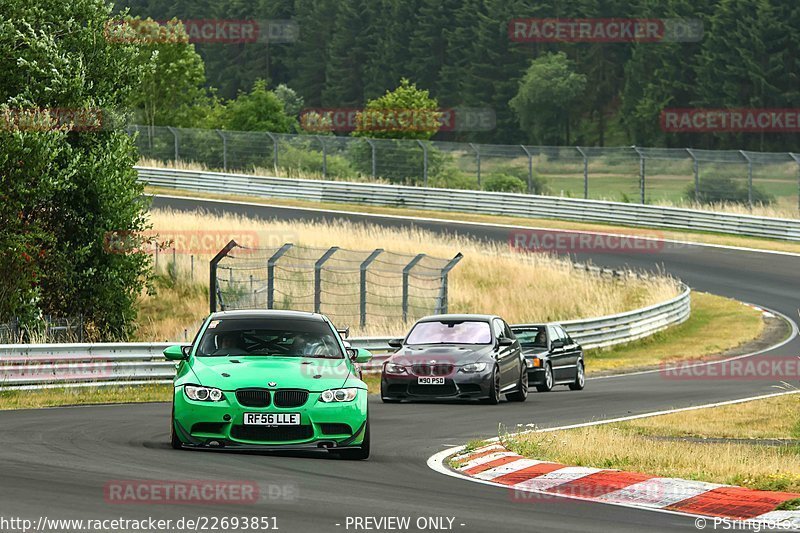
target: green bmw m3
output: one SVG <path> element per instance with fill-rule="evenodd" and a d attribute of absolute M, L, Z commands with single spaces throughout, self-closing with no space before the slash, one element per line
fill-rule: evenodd
<path fill-rule="evenodd" d="M 361 379 L 356 363 L 367 363 L 372 357 L 367 350 L 350 348 L 327 317 L 319 314 L 290 311 L 257 310 L 220 312 L 209 315 L 191 345 L 169 347 L 163 352 L 167 359 L 178 361 L 172 412 L 171 441 L 173 448 L 204 448 L 280 450 L 325 450 L 350 459 L 366 459 L 371 453 L 367 401 L 367 386 Z"/>

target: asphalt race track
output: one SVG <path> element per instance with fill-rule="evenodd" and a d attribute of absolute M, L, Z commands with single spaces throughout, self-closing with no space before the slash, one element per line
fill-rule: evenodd
<path fill-rule="evenodd" d="M 697 380 L 667 380 L 657 372 L 588 381 L 586 390 L 574 393 L 562 386 L 547 394 L 532 393 L 526 403 L 494 406 L 450 404 L 383 405 L 376 396 L 370 404 L 374 454 L 368 462 L 349 462 L 315 455 L 300 456 L 174 451 L 168 448 L 169 405 L 163 404 L 87 407 L 0 412 L 0 516 L 94 519 L 123 517 L 132 519 L 213 516 L 275 516 L 281 532 L 347 531 L 347 516 L 411 516 L 412 528 L 417 517 L 454 517 L 453 531 L 476 532 L 537 531 L 695 531 L 694 518 L 556 498 L 515 499 L 511 492 L 445 476 L 428 469 L 425 459 L 443 449 L 474 438 L 496 436 L 499 422 L 511 428 L 521 423 L 553 426 L 775 393 L 775 381 Z M 761 305 L 795 318 L 800 300 L 800 257 L 698 246 L 666 244 L 656 251 L 579 253 L 576 258 L 607 266 L 627 266 L 643 269 L 662 268 L 694 288 Z M 123 505 L 106 503 L 103 488 L 111 481 L 132 479 L 175 480 L 245 480 L 259 482 L 267 497 L 257 505 Z M 416 226 L 439 232 L 456 233 L 504 243 L 509 241 L 509 228 L 433 221 L 411 222 L 400 219 L 334 214 L 291 208 L 221 203 L 190 199 L 156 198 L 153 206 L 241 213 L 252 217 L 315 220 L 341 218 L 390 226 Z M 800 341 L 796 339 L 768 355 L 793 357 L 800 352 Z"/>

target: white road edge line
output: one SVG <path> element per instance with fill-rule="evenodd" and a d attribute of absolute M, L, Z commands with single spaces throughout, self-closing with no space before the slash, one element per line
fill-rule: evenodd
<path fill-rule="evenodd" d="M 642 240 L 678 244 L 686 246 L 704 247 L 778 255 L 800 257 L 800 253 L 709 243 L 651 237 L 625 233 L 616 233 L 587 230 L 564 229 L 543 227 L 484 222 L 458 220 L 443 218 L 398 215 L 374 213 L 366 213 L 355 211 L 345 210 L 283 205 L 235 200 L 229 200 L 189 196 L 162 194 L 146 194 L 146 196 L 174 199 L 191 200 L 205 202 L 273 208 L 278 209 L 352 215 L 367 217 L 438 223 L 450 223 L 467 226 L 478 226 L 511 229 L 520 229 L 550 231 L 557 231 L 565 233 L 594 235 L 605 237 L 631 236 Z M 633 230 L 638 229 L 664 231 L 657 228 L 639 227 L 629 227 Z M 550 220 L 575 223 L 581 222 L 557 219 Z M 485 215 L 489 216 L 510 216 L 508 215 Z M 743 237 L 735 235 L 729 235 L 733 237 Z M 793 241 L 784 241 L 791 244 Z M 743 236 L 747 238 L 759 238 Z M 718 234 L 724 236 L 728 234 Z"/>
<path fill-rule="evenodd" d="M 519 432 L 514 434 L 521 434 L 535 432 L 543 433 L 600 425 L 675 413 L 738 404 L 763 399 L 793 394 L 800 394 L 800 390 L 769 394 L 701 405 L 647 413 L 617 418 L 528 431 Z M 483 480 L 457 472 L 449 468 L 444 464 L 446 459 L 464 450 L 465 444 L 441 451 L 429 457 L 426 464 L 429 468 L 438 473 L 452 477 L 507 490 L 513 490 L 513 486 L 503 486 L 488 480 Z M 553 493 L 544 491 L 525 489 L 525 492 L 544 494 L 550 497 L 558 497 L 590 503 L 608 505 L 695 518 L 699 517 L 708 518 L 708 516 L 700 515 L 677 511 L 639 506 L 633 504 L 587 499 L 565 494 Z M 499 442 L 499 437 L 485 440 L 488 443 Z M 784 529 L 781 531 L 797 531 L 799 530 Z M 749 520 L 757 520 L 757 516 Z"/>

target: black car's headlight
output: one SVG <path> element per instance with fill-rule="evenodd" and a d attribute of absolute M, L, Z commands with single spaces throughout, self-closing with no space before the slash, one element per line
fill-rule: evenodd
<path fill-rule="evenodd" d="M 406 368 L 402 365 L 387 362 L 384 367 L 385 374 L 398 375 L 402 375 L 407 373 Z"/>
<path fill-rule="evenodd" d="M 484 371 L 487 367 L 487 364 L 484 362 L 480 362 L 476 363 L 472 363 L 461 366 L 459 370 L 464 373 L 475 373 Z"/>
<path fill-rule="evenodd" d="M 325 403 L 338 402 L 348 402 L 352 401 L 356 398 L 358 390 L 357 388 L 343 388 L 339 389 L 329 389 L 322 392 L 320 396 L 320 401 Z"/>
<path fill-rule="evenodd" d="M 184 392 L 189 399 L 197 401 L 212 402 L 222 401 L 224 397 L 221 389 L 190 385 L 184 385 Z"/>

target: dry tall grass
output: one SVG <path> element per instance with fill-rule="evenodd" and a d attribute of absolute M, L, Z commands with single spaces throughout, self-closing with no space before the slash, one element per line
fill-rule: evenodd
<path fill-rule="evenodd" d="M 383 248 L 389 251 L 409 254 L 424 253 L 447 259 L 462 251 L 464 258 L 451 273 L 449 280 L 449 311 L 493 313 L 503 316 L 510 322 L 549 321 L 591 317 L 616 313 L 660 302 L 678 295 L 678 287 L 675 281 L 667 277 L 640 279 L 633 277 L 609 279 L 575 270 L 568 261 L 544 255 L 515 253 L 508 247 L 483 243 L 461 237 L 443 237 L 422 230 L 396 229 L 338 221 L 331 223 L 290 222 L 255 220 L 233 215 L 217 216 L 202 212 L 188 213 L 154 209 L 150 214 L 154 230 L 162 237 L 181 236 L 208 237 L 212 244 L 200 249 L 187 249 L 173 256 L 169 251 L 160 253 L 158 270 L 163 272 L 174 259 L 179 279 L 189 279 L 190 257 L 194 255 L 193 279 L 207 287 L 209 259 L 231 238 L 260 247 L 273 248 L 287 242 L 301 245 L 323 247 L 335 246 L 360 250 Z M 406 330 L 407 325 L 393 321 L 378 322 L 371 320 L 366 329 L 353 328 L 353 333 L 361 335 L 399 334 Z M 183 336 L 184 324 L 169 323 L 175 317 L 167 315 L 164 326 L 172 329 L 150 328 L 155 338 Z M 193 320 L 200 320 L 208 310 L 198 305 Z M 143 305 L 152 297 L 143 294 Z"/>

